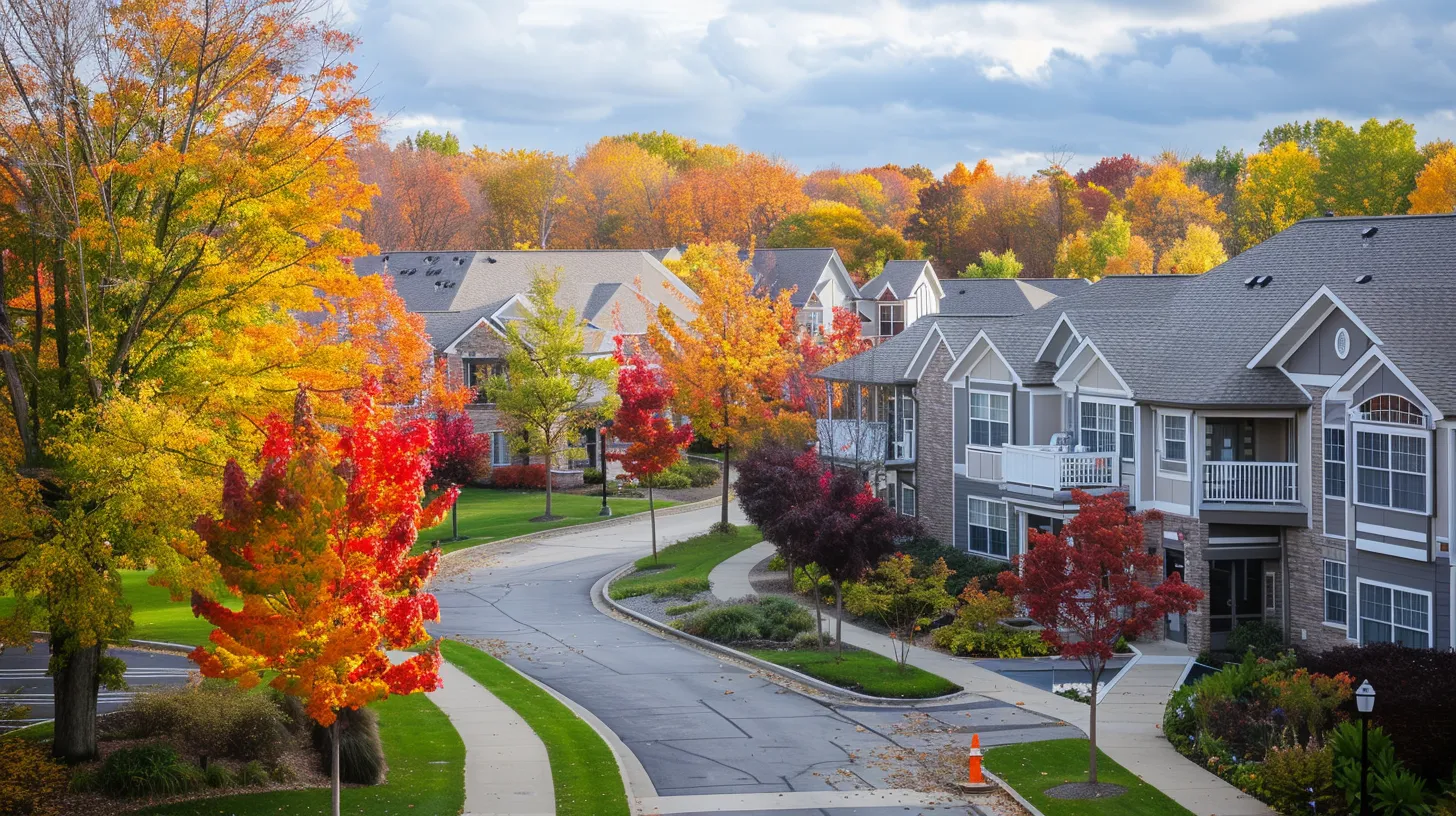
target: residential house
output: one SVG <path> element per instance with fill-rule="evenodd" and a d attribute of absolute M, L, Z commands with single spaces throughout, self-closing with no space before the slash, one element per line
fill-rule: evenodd
<path fill-rule="evenodd" d="M 834 308 L 853 309 L 860 292 L 834 248 L 790 248 L 785 249 L 758 249 L 752 253 L 750 269 L 759 291 L 766 297 L 777 298 L 782 292 L 790 292 L 790 300 L 796 312 L 798 323 L 813 333 L 819 333 L 832 324 Z M 739 258 L 750 261 L 748 250 L 742 250 Z"/>
<path fill-rule="evenodd" d="M 682 320 L 691 320 L 696 294 L 650 252 L 635 250 L 489 251 L 398 252 L 355 258 L 354 267 L 358 275 L 387 274 L 409 310 L 422 315 L 434 350 L 451 372 L 471 386 L 480 386 L 491 376 L 503 372 L 507 325 L 529 313 L 529 289 L 537 273 L 559 272 L 558 305 L 575 309 L 584 326 L 585 354 L 596 356 L 613 353 L 616 336 L 645 335 L 650 315 L 661 303 Z M 510 464 L 511 456 L 500 415 L 483 392 L 468 409 L 478 432 L 492 435 L 492 465 Z M 588 461 L 597 461 L 596 429 L 583 429 Z"/>
<path fill-rule="evenodd" d="M 1133 508 L 1161 511 L 1147 526 L 1147 547 L 1206 596 L 1195 611 L 1166 619 L 1162 634 L 1195 650 L 1225 647 L 1230 631 L 1241 622 L 1262 621 L 1278 625 L 1290 644 L 1313 649 L 1381 641 L 1445 648 L 1456 646 L 1456 582 L 1450 554 L 1456 503 L 1456 331 L 1448 315 L 1456 296 L 1456 215 L 1307 219 L 1203 275 L 1110 278 L 1015 318 L 939 316 L 922 330 L 916 351 L 904 368 L 882 363 L 875 375 L 910 397 L 920 444 L 914 467 L 917 515 L 941 539 L 985 557 L 1008 560 L 1027 547 L 1029 529 L 1055 530 L 1078 511 L 1071 490 L 1124 493 Z M 822 372 L 831 381 L 858 363 L 853 359 Z M 878 347 L 861 358 L 915 342 L 912 336 Z"/>
<path fill-rule="evenodd" d="M 863 336 L 881 342 L 898 334 L 921 318 L 938 313 L 944 290 L 929 261 L 921 260 L 896 260 L 887 262 L 880 274 L 868 281 L 859 291 L 857 307 L 863 326 Z"/>

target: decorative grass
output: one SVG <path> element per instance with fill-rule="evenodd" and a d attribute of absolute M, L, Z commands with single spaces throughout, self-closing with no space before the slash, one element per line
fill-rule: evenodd
<path fill-rule="evenodd" d="M 1094 800 L 1065 800 L 1046 796 L 1044 790 L 1066 783 L 1087 781 L 1089 746 L 1082 738 L 1016 744 L 988 749 L 985 755 L 985 767 L 999 776 L 1046 816 L 1193 816 L 1189 811 L 1099 752 L 1097 781 L 1123 786 L 1128 791 L 1120 796 Z"/>
<path fill-rule="evenodd" d="M 598 733 L 560 701 L 489 654 L 458 642 L 446 640 L 440 644 L 443 656 L 519 714 L 545 744 L 550 762 L 558 816 L 626 816 L 630 812 L 616 759 L 610 748 Z"/>
<path fill-rule="evenodd" d="M 573 526 L 600 520 L 601 497 L 568 493 L 553 493 L 552 511 L 559 519 L 549 522 L 531 522 L 545 511 L 545 491 L 498 490 L 483 488 L 463 488 L 458 501 L 458 522 L 461 541 L 446 541 L 451 535 L 451 522 L 448 514 L 442 524 L 420 532 L 415 550 L 420 553 L 438 538 L 445 552 L 535 532 Z M 648 510 L 648 500 L 631 498 L 608 498 L 614 516 L 634 515 Z M 658 509 L 672 506 L 678 502 L 660 499 L 655 502 Z"/>
<path fill-rule="evenodd" d="M 762 540 L 757 528 L 743 525 L 737 529 L 736 535 L 706 533 L 669 546 L 659 551 L 656 570 L 651 555 L 638 560 L 635 565 L 638 570 L 649 570 L 643 573 L 625 576 L 611 584 L 610 595 L 616 600 L 650 594 L 660 599 L 668 597 L 688 597 L 709 588 L 708 577 L 713 568 L 725 560 Z"/>
<path fill-rule="evenodd" d="M 374 816 L 378 814 L 458 814 L 464 807 L 464 744 L 446 716 L 423 693 L 404 696 L 393 696 L 372 706 L 379 713 L 379 725 L 390 773 L 384 785 L 346 788 L 342 793 L 341 813 L 353 816 Z M 194 801 L 142 811 L 153 816 L 260 816 L 284 813 L 311 816 L 331 813 L 330 792 L 327 788 L 237 795 Z"/>
<path fill-rule="evenodd" d="M 874 652 L 850 649 L 844 651 L 842 660 L 836 659 L 836 652 L 832 648 L 824 650 L 806 649 L 777 650 L 771 649 L 745 649 L 748 654 L 856 692 L 875 696 L 914 699 L 936 697 L 960 691 L 961 687 L 939 676 L 913 666 L 900 667 L 894 660 Z"/>

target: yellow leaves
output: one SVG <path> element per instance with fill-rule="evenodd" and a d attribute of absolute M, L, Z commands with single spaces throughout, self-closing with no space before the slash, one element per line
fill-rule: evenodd
<path fill-rule="evenodd" d="M 1190 224 L 1184 237 L 1180 239 L 1162 256 L 1157 272 L 1165 274 L 1200 274 L 1228 260 L 1221 239 L 1213 229 L 1201 224 Z"/>
<path fill-rule="evenodd" d="M 1447 149 L 1430 159 L 1417 177 L 1414 189 L 1409 196 L 1411 214 L 1420 214 L 1449 213 L 1456 209 L 1456 149 Z"/>
<path fill-rule="evenodd" d="M 1225 216 L 1218 208 L 1219 196 L 1210 196 L 1188 181 L 1183 166 L 1172 162 L 1163 162 L 1153 167 L 1151 171 L 1135 180 L 1126 195 L 1125 203 L 1132 231 L 1146 240 L 1155 257 L 1168 250 L 1177 240 L 1185 235 L 1190 225 L 1197 224 L 1218 228 L 1226 221 Z"/>
<path fill-rule="evenodd" d="M 1316 214 L 1320 206 L 1317 185 L 1320 169 L 1320 159 L 1312 152 L 1301 148 L 1294 142 L 1283 142 L 1267 151 L 1250 155 L 1237 184 L 1237 212 L 1235 218 L 1240 244 L 1246 249 L 1268 238 L 1299 220 Z"/>

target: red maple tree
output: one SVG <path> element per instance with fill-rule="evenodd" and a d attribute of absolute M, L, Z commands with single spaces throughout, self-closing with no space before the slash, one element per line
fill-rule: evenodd
<path fill-rule="evenodd" d="M 791 324 L 785 327 L 785 344 L 797 343 L 798 353 L 795 366 L 787 376 L 785 386 L 788 406 L 795 411 L 805 411 L 815 418 L 822 418 L 827 415 L 828 401 L 825 383 L 812 377 L 819 371 L 835 363 L 848 359 L 870 347 L 871 341 L 863 336 L 862 322 L 855 311 L 836 306 L 832 311 L 832 320 L 822 333 L 815 334 Z"/>
<path fill-rule="evenodd" d="M 676 390 L 660 366 L 639 347 L 631 357 L 625 353 L 622 336 L 616 340 L 617 388 L 620 404 L 614 418 L 613 435 L 629 444 L 625 451 L 608 455 L 610 459 L 621 462 L 625 473 L 647 486 L 653 556 L 657 562 L 657 547 L 653 490 L 655 477 L 675 464 L 681 457 L 681 449 L 693 440 L 693 431 L 689 425 L 675 426 L 668 408 Z"/>
<path fill-rule="evenodd" d="M 402 425 L 381 418 L 373 405 L 380 387 L 371 381 L 352 401 L 352 421 L 334 438 L 315 421 L 307 391 L 300 390 L 291 424 L 275 415 L 267 420 L 258 476 L 251 484 L 236 460 L 225 466 L 221 517 L 202 516 L 195 525 L 229 592 L 243 600 L 238 612 L 193 590 L 192 611 L 217 627 L 210 635 L 211 646 L 198 647 L 190 656 L 204 676 L 234 680 L 250 689 L 272 672 L 271 687 L 301 700 L 312 719 L 333 729 L 334 812 L 338 813 L 339 769 L 337 710 L 358 708 L 389 695 L 439 689 L 439 650 L 432 649 L 394 665 L 385 650 L 407 648 L 427 639 L 423 623 L 440 619 L 437 600 L 422 590 L 440 559 L 438 548 L 411 557 L 419 527 L 436 525 L 457 495 L 453 487 L 422 507 L 421 502 L 429 470 L 430 426 L 421 420 Z"/>
<path fill-rule="evenodd" d="M 439 410 L 432 421 L 432 442 L 429 453 L 430 467 L 428 485 L 431 491 L 470 484 L 483 476 L 488 466 L 490 447 L 490 436 L 476 433 L 473 420 L 468 414 Z M 458 503 L 451 502 L 452 541 L 461 540 L 458 531 Z"/>
<path fill-rule="evenodd" d="M 1080 660 L 1091 678 L 1089 783 L 1097 784 L 1096 706 L 1101 677 L 1119 639 L 1131 640 L 1154 629 L 1167 613 L 1188 613 L 1204 595 L 1200 590 L 1184 583 L 1177 572 L 1155 585 L 1147 580 L 1162 572 L 1162 558 L 1145 550 L 1143 521 L 1160 517 L 1156 510 L 1141 514 L 1128 512 L 1125 493 L 1114 493 L 1098 496 L 1073 490 L 1072 498 L 1080 511 L 1055 535 L 1036 530 L 1029 531 L 1029 551 L 1014 560 L 1020 572 L 1003 571 L 997 580 L 1003 591 L 1024 605 L 1029 616 L 1043 627 L 1042 638 L 1064 657 Z"/>

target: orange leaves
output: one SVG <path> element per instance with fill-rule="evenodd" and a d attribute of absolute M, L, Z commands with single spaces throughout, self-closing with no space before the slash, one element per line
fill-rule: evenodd
<path fill-rule="evenodd" d="M 264 671 L 276 673 L 271 686 L 302 699 L 311 716 L 323 726 L 331 723 L 338 708 L 361 706 L 384 696 L 438 688 L 438 655 L 431 652 L 394 666 L 382 651 L 406 648 L 427 638 L 423 625 L 440 617 L 435 597 L 421 591 L 438 561 L 438 551 L 408 556 L 421 526 L 436 523 L 456 496 L 452 489 L 421 509 L 432 433 L 422 421 L 403 425 L 381 419 L 372 402 L 380 389 L 372 383 L 352 401 L 352 420 L 334 440 L 314 422 L 308 397 L 301 395 L 293 424 L 269 420 L 260 476 L 250 483 L 234 462 L 226 470 L 222 516 L 200 518 L 196 529 L 219 566 L 223 583 L 244 600 L 238 612 L 194 592 L 193 611 L 215 625 L 211 649 L 199 649 L 191 656 L 205 675 L 256 684 Z"/>

